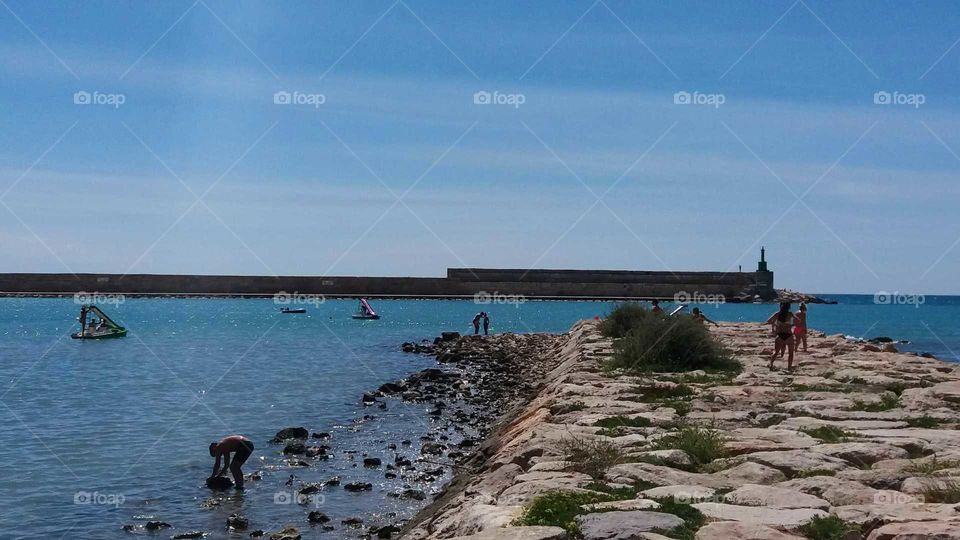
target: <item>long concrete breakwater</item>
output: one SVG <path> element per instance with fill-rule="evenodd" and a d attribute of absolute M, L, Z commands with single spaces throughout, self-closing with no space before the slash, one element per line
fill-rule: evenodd
<path fill-rule="evenodd" d="M 758 323 L 724 323 L 712 331 L 744 365 L 738 375 L 697 372 L 636 374 L 604 371 L 603 364 L 614 352 L 612 340 L 601 335 L 594 321 L 583 321 L 559 339 L 547 354 L 527 361 L 541 363 L 546 376 L 536 382 L 536 395 L 527 405 L 505 415 L 500 429 L 480 446 L 445 492 L 408 524 L 402 537 L 411 540 L 608 540 L 616 538 L 723 540 L 797 540 L 820 537 L 827 526 L 844 539 L 901 540 L 920 538 L 960 539 L 957 484 L 960 473 L 960 371 L 954 364 L 857 343 L 811 330 L 808 352 L 799 352 L 794 371 L 767 369 L 772 340 L 766 327 Z M 709 456 L 690 436 L 716 442 Z"/>
<path fill-rule="evenodd" d="M 333 297 L 485 298 L 492 302 L 501 297 L 520 296 L 530 299 L 673 299 L 677 294 L 722 296 L 727 299 L 772 299 L 775 295 L 772 272 L 700 272 L 572 270 L 451 268 L 444 277 L 278 276 L 200 275 L 132 274 L 0 273 L 0 295 L 65 295 L 88 292 L 150 296 L 274 296 L 278 294 L 307 294 Z"/>

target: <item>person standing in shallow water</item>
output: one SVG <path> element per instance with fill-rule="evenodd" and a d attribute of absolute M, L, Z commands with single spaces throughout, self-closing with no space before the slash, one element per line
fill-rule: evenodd
<path fill-rule="evenodd" d="M 489 335 L 489 326 L 490 322 L 488 314 L 484 312 L 482 313 L 483 317 L 482 321 L 483 323 L 483 327 L 484 335 Z"/>
<path fill-rule="evenodd" d="M 775 336 L 775 348 L 769 364 L 769 369 L 773 370 L 773 363 L 777 356 L 785 351 L 788 355 L 788 370 L 792 370 L 792 366 L 794 358 L 794 336 L 793 331 L 794 319 L 794 315 L 790 310 L 790 302 L 781 302 L 779 310 L 768 318 L 767 323 L 771 325 L 771 328 Z"/>
<path fill-rule="evenodd" d="M 651 301 L 652 308 L 651 306 L 651 312 L 656 314 L 660 314 L 664 313 L 663 309 L 659 306 L 659 300 L 655 299 Z"/>
<path fill-rule="evenodd" d="M 241 435 L 230 435 L 217 442 L 211 443 L 209 449 L 210 455 L 216 458 L 211 479 L 223 475 L 229 470 L 232 474 L 237 489 L 243 489 L 244 481 L 241 467 L 253 452 L 254 447 L 253 442 Z M 221 456 L 224 462 L 221 468 Z M 230 456 L 233 452 L 232 463 Z"/>
<path fill-rule="evenodd" d="M 480 326 L 481 319 L 483 318 L 483 312 L 479 312 L 473 319 L 474 335 L 478 335 L 479 334 Z"/>

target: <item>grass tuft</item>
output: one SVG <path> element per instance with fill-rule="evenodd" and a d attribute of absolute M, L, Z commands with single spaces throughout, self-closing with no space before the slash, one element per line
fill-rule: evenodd
<path fill-rule="evenodd" d="M 836 426 L 821 426 L 821 427 L 810 429 L 801 429 L 801 431 L 825 443 L 838 443 L 845 442 L 853 435 Z"/>
<path fill-rule="evenodd" d="M 692 425 L 687 425 L 680 428 L 677 432 L 658 439 L 654 444 L 654 450 L 675 449 L 683 450 L 691 458 L 695 469 L 699 469 L 713 461 L 727 455 L 725 444 L 726 440 L 722 433 L 716 430 Z"/>
<path fill-rule="evenodd" d="M 586 512 L 580 506 L 614 500 L 611 496 L 605 494 L 557 491 L 544 494 L 534 499 L 521 517 L 516 520 L 513 524 L 517 526 L 554 526 L 563 528 L 574 538 L 580 536 L 575 517 Z"/>
<path fill-rule="evenodd" d="M 881 400 L 878 402 L 871 402 L 855 401 L 851 410 L 871 412 L 880 412 L 890 410 L 899 406 L 900 404 L 899 397 L 891 393 L 885 393 L 881 395 Z"/>
<path fill-rule="evenodd" d="M 904 471 L 915 475 L 926 476 L 931 476 L 936 475 L 939 471 L 947 469 L 960 468 L 960 460 L 956 459 L 940 459 L 935 455 L 929 459 L 922 461 L 917 461 L 911 462 L 911 464 L 904 468 Z"/>
<path fill-rule="evenodd" d="M 573 437 L 559 441 L 559 450 L 564 454 L 567 461 L 573 462 L 571 469 L 575 471 L 590 475 L 593 479 L 602 479 L 609 467 L 626 462 L 625 455 L 619 447 L 611 442 L 599 439 L 593 440 L 582 438 Z"/>
<path fill-rule="evenodd" d="M 845 521 L 834 515 L 824 517 L 815 517 L 800 528 L 800 532 L 806 537 L 812 540 L 842 540 L 849 532 L 859 530 L 856 526 Z"/>
<path fill-rule="evenodd" d="M 922 493 L 924 502 L 929 503 L 955 504 L 960 503 L 960 482 L 952 479 L 938 479 L 933 483 L 923 486 Z"/>
<path fill-rule="evenodd" d="M 925 428 L 933 428 L 938 426 L 941 422 L 939 419 L 927 415 L 915 418 L 910 418 L 906 420 L 910 427 Z"/>
<path fill-rule="evenodd" d="M 658 531 L 662 534 L 680 540 L 694 540 L 697 531 L 706 521 L 705 516 L 698 510 L 688 503 L 680 502 L 671 497 L 654 499 L 659 503 L 660 507 L 657 511 L 672 514 L 684 520 L 684 525 L 680 526 L 669 531 Z"/>
<path fill-rule="evenodd" d="M 606 418 L 596 421 L 593 425 L 597 427 L 608 428 L 610 429 L 624 427 L 651 427 L 651 421 L 647 418 L 640 416 L 633 418 L 620 415 Z"/>

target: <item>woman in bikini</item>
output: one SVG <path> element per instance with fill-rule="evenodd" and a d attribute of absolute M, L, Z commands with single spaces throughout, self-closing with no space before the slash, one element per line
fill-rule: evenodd
<path fill-rule="evenodd" d="M 788 364 L 787 369 L 792 371 L 792 365 L 794 357 L 794 337 L 793 333 L 794 315 L 790 310 L 790 302 L 781 302 L 779 311 L 770 316 L 767 321 L 776 337 L 775 342 L 775 349 L 770 361 L 769 367 L 772 371 L 774 361 L 778 354 L 785 352 L 788 354 Z"/>
<path fill-rule="evenodd" d="M 794 339 L 794 349 L 795 353 L 799 349 L 802 341 L 803 352 L 807 352 L 807 307 L 805 303 L 801 303 L 795 316 L 795 320 L 793 329 Z"/>

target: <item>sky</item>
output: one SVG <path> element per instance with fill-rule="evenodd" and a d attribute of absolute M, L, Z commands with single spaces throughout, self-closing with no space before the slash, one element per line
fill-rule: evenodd
<path fill-rule="evenodd" d="M 785 1 L 729 2 L 550 1 L 469 3 L 409 0 L 326 2 L 165 1 L 155 2 L 0 0 L 0 272 L 439 276 L 449 267 L 687 270 L 753 270 L 763 244 L 778 286 L 810 292 L 960 294 L 960 215 L 957 211 L 960 161 L 960 11 L 954 3 Z"/>

